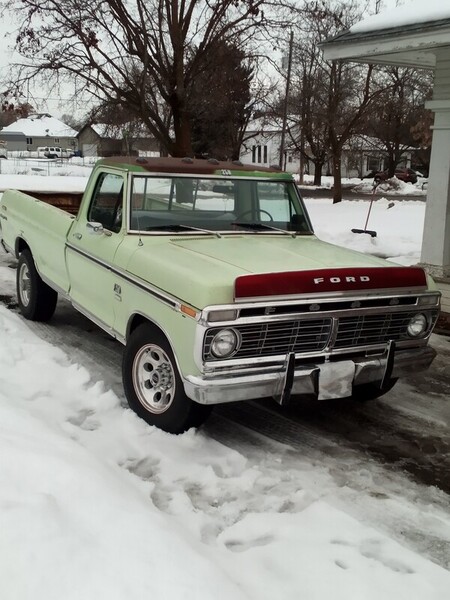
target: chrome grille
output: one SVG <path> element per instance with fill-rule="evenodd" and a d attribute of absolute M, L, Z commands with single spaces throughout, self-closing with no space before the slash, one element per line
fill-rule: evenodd
<path fill-rule="evenodd" d="M 230 327 L 240 332 L 241 344 L 232 359 L 265 357 L 285 354 L 292 352 L 297 354 L 306 353 L 317 353 L 323 351 L 332 339 L 331 350 L 341 350 L 386 344 L 390 340 L 398 341 L 408 339 L 406 328 L 411 318 L 420 311 L 429 317 L 429 331 L 439 315 L 437 310 L 421 310 L 414 310 L 355 316 L 342 316 L 337 319 L 337 329 L 333 329 L 333 320 L 330 314 L 320 318 L 302 318 L 283 321 L 267 321 L 263 323 L 237 324 Z M 222 328 L 216 327 L 206 331 L 203 348 L 203 361 L 216 360 L 210 353 L 212 339 Z"/>
<path fill-rule="evenodd" d="M 333 347 L 337 349 L 371 345 L 375 344 L 386 343 L 390 340 L 398 341 L 407 338 L 406 328 L 409 321 L 418 311 L 370 315 L 364 315 L 352 317 L 341 317 L 339 321 L 337 337 Z"/>
<path fill-rule="evenodd" d="M 237 326 L 232 328 L 241 333 L 241 344 L 238 350 L 232 358 L 244 358 L 285 354 L 289 352 L 301 353 L 306 352 L 317 352 L 322 350 L 326 347 L 331 331 L 332 319 L 327 317 L 319 319 L 302 319 L 278 322 L 270 322 Z M 210 348 L 213 337 L 221 328 L 209 329 L 205 337 L 204 350 L 204 360 L 211 360 Z"/>

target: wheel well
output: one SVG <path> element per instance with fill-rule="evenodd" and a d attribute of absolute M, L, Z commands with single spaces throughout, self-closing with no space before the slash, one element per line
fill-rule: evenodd
<path fill-rule="evenodd" d="M 22 251 L 23 252 L 26 249 L 30 250 L 30 248 L 26 241 L 21 238 L 17 238 L 15 244 L 15 253 L 17 259 Z"/>
<path fill-rule="evenodd" d="M 146 317 L 140 314 L 135 314 L 130 318 L 127 329 L 127 340 L 134 330 L 142 324 L 146 324 L 153 328 L 156 331 L 160 332 L 167 340 L 167 336 L 164 331 L 153 322 Z"/>

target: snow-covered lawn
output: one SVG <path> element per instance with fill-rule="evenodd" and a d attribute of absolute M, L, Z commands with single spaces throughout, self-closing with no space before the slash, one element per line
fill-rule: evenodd
<path fill-rule="evenodd" d="M 291 454 L 293 450 L 275 443 L 248 451 L 230 441 L 223 445 L 200 430 L 175 437 L 148 426 L 124 406 L 124 400 L 111 389 L 110 381 L 98 381 L 95 363 L 89 369 L 74 362 L 66 353 L 37 336 L 19 316 L 0 304 L 0 600 L 242 600 L 444 600 L 450 588 L 450 573 L 389 535 L 389 518 L 400 514 L 406 527 L 421 526 L 437 539 L 450 540 L 450 517 L 441 507 L 446 495 L 436 490 L 430 492 L 437 504 L 422 499 L 420 490 L 409 495 L 402 492 L 412 484 L 398 473 L 388 499 L 373 492 L 384 476 L 382 467 L 369 458 L 357 474 L 349 464 L 347 481 L 333 479 L 333 457 L 323 462 Z M 363 227 L 368 207 L 367 199 L 333 206 L 329 200 L 306 199 L 318 235 L 326 240 L 412 264 L 419 258 L 424 202 L 375 202 L 368 228 L 377 230 L 378 238 L 350 233 L 351 227 Z M 0 251 L 0 295 L 9 296 L 15 291 L 13 262 Z M 380 517 L 369 522 L 360 516 L 369 509 Z M 356 496 L 350 480 L 366 481 Z M 25 179 L 16 177 L 12 186 L 27 190 Z M 59 183 L 47 177 L 45 190 Z M 352 510 L 353 503 L 359 503 L 360 512 Z"/>
<path fill-rule="evenodd" d="M 420 176 L 416 184 L 406 183 L 400 180 L 395 177 L 389 180 L 379 183 L 376 187 L 377 194 L 385 194 L 391 196 L 403 196 L 407 195 L 420 196 L 425 196 L 427 188 L 427 178 Z M 356 178 L 342 178 L 342 188 L 356 194 L 370 195 L 373 191 L 374 187 L 374 178 L 368 178 L 364 179 Z M 300 186 L 304 195 L 308 196 L 308 189 L 331 189 L 334 184 L 334 179 L 330 176 L 322 176 L 320 186 L 313 185 L 314 178 L 310 175 L 304 175 L 304 183 Z M 299 180 L 299 176 L 294 174 L 294 179 Z"/>
<path fill-rule="evenodd" d="M 378 234 L 375 238 L 368 234 L 354 234 L 351 229 L 364 230 L 370 206 L 370 200 L 362 200 L 346 201 L 333 205 L 331 199 L 313 198 L 304 198 L 317 237 L 326 241 L 355 250 L 390 259 L 401 264 L 410 265 L 419 263 L 425 212 L 425 201 L 404 201 L 382 198 L 373 202 L 366 230 L 374 231 Z"/>

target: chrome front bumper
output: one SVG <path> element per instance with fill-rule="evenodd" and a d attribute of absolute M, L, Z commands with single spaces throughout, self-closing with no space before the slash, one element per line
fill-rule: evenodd
<path fill-rule="evenodd" d="M 382 382 L 392 378 L 402 377 L 428 368 L 436 355 L 436 351 L 428 346 L 416 349 L 398 350 L 393 346 L 382 355 L 328 362 L 315 365 L 310 364 L 295 368 L 292 355 L 287 357 L 284 365 L 273 367 L 273 370 L 261 372 L 240 371 L 231 375 L 187 376 L 183 382 L 187 396 L 198 403 L 207 405 L 271 397 L 283 404 L 288 400 L 290 395 L 307 395 L 321 400 L 351 396 L 353 386 L 373 382 Z"/>

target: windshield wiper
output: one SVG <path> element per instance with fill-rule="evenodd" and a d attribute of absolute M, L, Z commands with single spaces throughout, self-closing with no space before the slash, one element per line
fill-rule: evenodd
<path fill-rule="evenodd" d="M 261 231 L 270 230 L 280 232 L 286 235 L 288 235 L 294 238 L 296 237 L 296 232 L 292 231 L 288 231 L 283 229 L 271 226 L 264 223 L 258 222 L 233 222 L 232 225 L 255 231 Z"/>
<path fill-rule="evenodd" d="M 191 226 L 182 224 L 165 224 L 163 225 L 150 226 L 143 229 L 146 231 L 171 231 L 175 232 L 184 231 L 194 231 L 206 233 L 213 235 L 220 238 L 222 237 L 219 232 Z"/>

